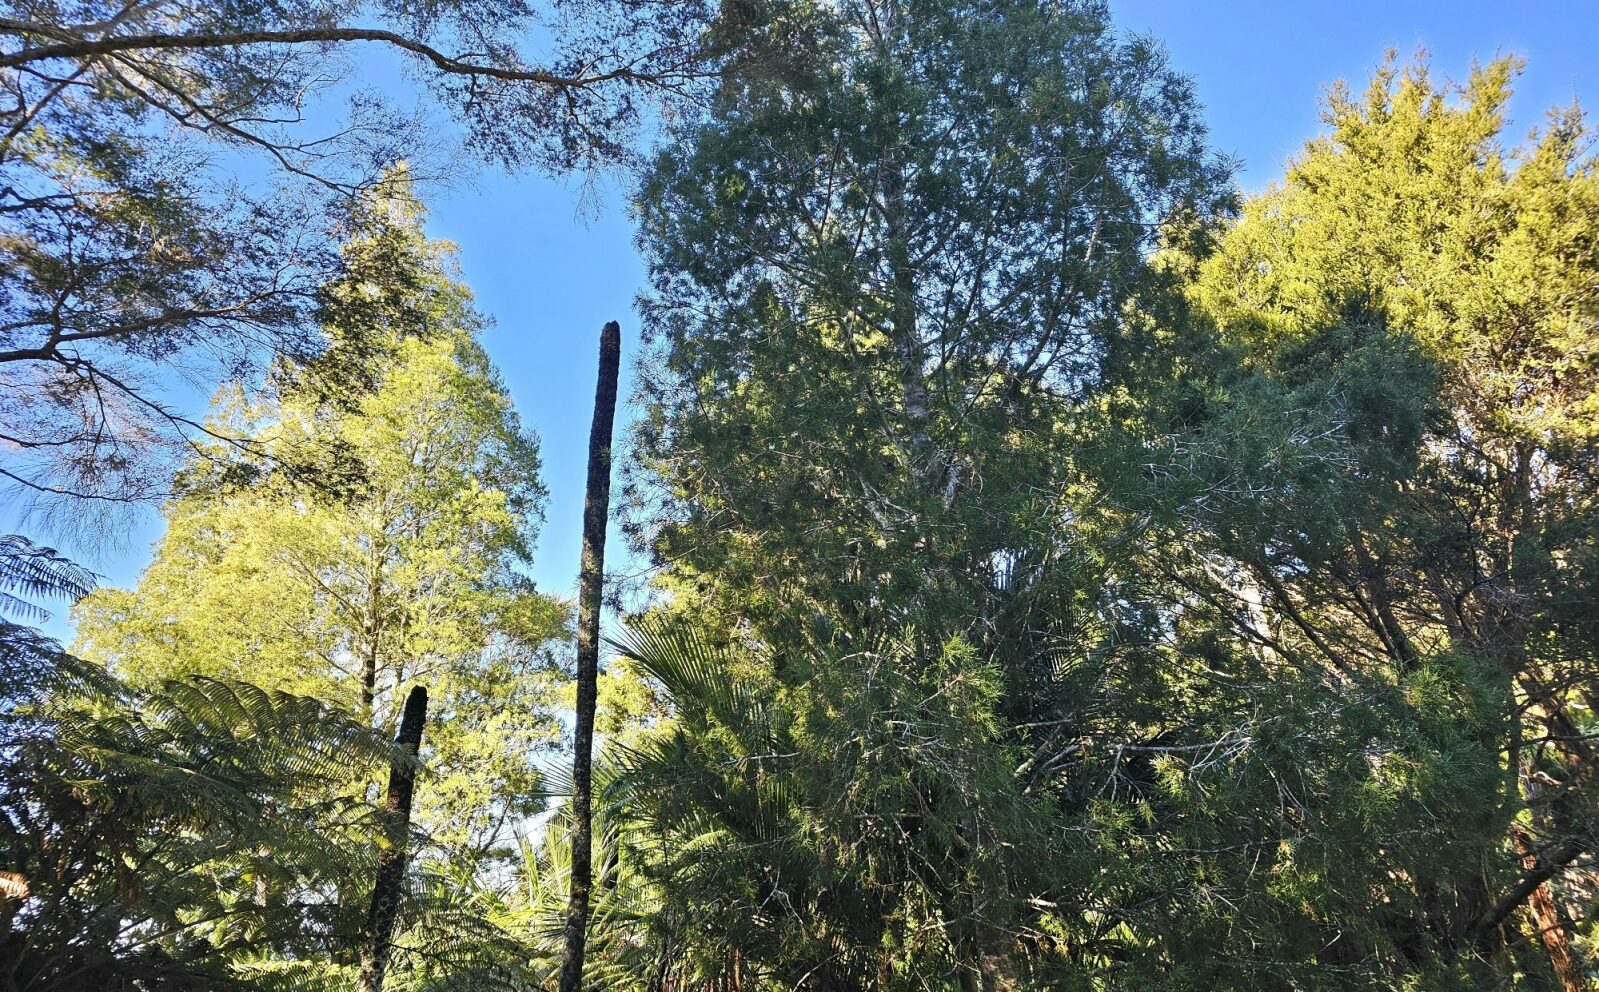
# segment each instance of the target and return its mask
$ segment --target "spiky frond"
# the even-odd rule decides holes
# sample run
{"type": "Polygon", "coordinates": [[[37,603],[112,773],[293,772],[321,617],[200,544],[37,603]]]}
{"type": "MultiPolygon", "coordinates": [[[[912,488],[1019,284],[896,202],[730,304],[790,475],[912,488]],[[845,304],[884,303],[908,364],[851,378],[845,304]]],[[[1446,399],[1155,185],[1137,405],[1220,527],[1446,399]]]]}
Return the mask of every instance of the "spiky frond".
{"type": "Polygon", "coordinates": [[[917,648],[918,638],[865,632],[852,643],[837,637],[805,654],[776,659],[735,645],[713,644],[682,622],[645,625],[618,646],[629,661],[655,678],[673,707],[673,718],[636,745],[613,750],[614,772],[602,793],[624,854],[661,903],[630,927],[635,952],[621,946],[611,963],[632,975],[640,987],[803,987],[822,968],[836,984],[880,988],[885,968],[906,974],[947,974],[956,969],[972,928],[1009,926],[1009,906],[991,896],[993,880],[1011,871],[1039,833],[1015,784],[1008,754],[993,746],[999,674],[957,639],[931,658],[917,648]],[[1012,838],[1004,845],[987,842],[992,835],[1012,838]]]}
{"type": "Polygon", "coordinates": [[[744,680],[734,677],[726,649],[715,647],[698,631],[685,624],[646,620],[635,625],[620,639],[611,642],[621,655],[658,680],[677,703],[680,711],[695,718],[701,713],[728,726],[754,728],[765,724],[764,706],[757,692],[744,680]]]}
{"type": "MultiPolygon", "coordinates": [[[[608,992],[637,992],[650,987],[653,957],[659,949],[659,943],[649,938],[652,924],[662,907],[659,889],[645,871],[646,860],[638,852],[653,841],[639,830],[639,821],[603,803],[595,808],[593,827],[594,888],[592,893],[584,971],[585,986],[608,992]]],[[[532,987],[548,987],[554,980],[561,954],[565,907],[570,883],[570,819],[564,808],[551,815],[539,840],[524,837],[519,845],[522,859],[513,886],[498,895],[497,917],[506,930],[519,934],[530,954],[528,973],[532,987]]],[[[618,771],[608,759],[595,766],[596,788],[606,794],[618,771]]]]}
{"type": "Polygon", "coordinates": [[[94,586],[97,577],[92,572],[73,562],[52,548],[37,545],[21,535],[0,535],[0,614],[9,614],[20,619],[37,622],[48,618],[49,612],[30,599],[45,598],[62,598],[74,601],[88,594],[94,586]]]}
{"type": "Polygon", "coordinates": [[[267,958],[302,958],[337,964],[358,924],[361,887],[375,865],[374,810],[366,797],[350,788],[353,768],[385,766],[397,756],[384,738],[325,703],[238,682],[200,679],[170,683],[149,698],[82,696],[46,700],[28,715],[48,732],[16,738],[2,756],[7,787],[0,795],[0,866],[28,883],[34,908],[23,918],[29,989],[77,989],[84,973],[102,984],[225,981],[238,987],[291,988],[310,979],[261,964],[267,958]]]}

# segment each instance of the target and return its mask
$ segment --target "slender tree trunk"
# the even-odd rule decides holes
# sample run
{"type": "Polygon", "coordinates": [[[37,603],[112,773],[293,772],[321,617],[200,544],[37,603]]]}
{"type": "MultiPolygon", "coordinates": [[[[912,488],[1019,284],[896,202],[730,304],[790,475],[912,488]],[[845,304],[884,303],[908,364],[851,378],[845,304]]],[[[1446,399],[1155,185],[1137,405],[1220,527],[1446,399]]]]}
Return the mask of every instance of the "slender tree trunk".
{"type": "Polygon", "coordinates": [[[577,992],[581,988],[592,870],[592,839],[591,834],[593,726],[597,696],[600,615],[611,468],[611,451],[619,371],[620,329],[615,321],[605,324],[601,334],[597,388],[589,446],[580,579],[577,639],[576,703],[573,772],[570,887],[559,981],[559,992],[577,992]]]}
{"type": "Polygon", "coordinates": [[[379,665],[382,626],[381,608],[383,575],[378,553],[375,546],[369,556],[368,588],[366,592],[366,642],[363,662],[361,699],[363,716],[369,723],[374,721],[377,672],[379,665]]]}
{"type": "Polygon", "coordinates": [[[369,632],[367,648],[363,660],[361,696],[361,711],[364,717],[369,723],[373,721],[375,713],[375,691],[379,652],[377,627],[373,623],[373,628],[369,632]]]}
{"type": "Polygon", "coordinates": [[[357,989],[361,992],[381,992],[384,976],[391,953],[393,930],[402,900],[408,855],[408,838],[415,781],[415,760],[418,755],[427,708],[427,690],[419,685],[410,690],[395,743],[404,753],[392,763],[384,816],[386,846],[379,856],[377,873],[363,935],[361,967],[357,989]]]}

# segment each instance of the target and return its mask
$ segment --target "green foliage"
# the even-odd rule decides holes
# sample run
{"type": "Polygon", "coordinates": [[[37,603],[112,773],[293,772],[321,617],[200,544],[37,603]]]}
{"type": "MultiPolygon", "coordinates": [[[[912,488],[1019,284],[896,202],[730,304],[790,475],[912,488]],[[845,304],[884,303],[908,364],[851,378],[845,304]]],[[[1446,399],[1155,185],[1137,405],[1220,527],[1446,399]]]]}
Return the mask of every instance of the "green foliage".
{"type": "Polygon", "coordinates": [[[234,682],[200,680],[172,684],[143,698],[124,694],[58,701],[31,714],[36,730],[8,740],[4,753],[4,855],[9,876],[25,886],[25,898],[1,906],[10,980],[25,988],[60,989],[154,984],[172,988],[216,979],[254,988],[249,961],[256,954],[341,957],[353,907],[329,896],[341,885],[372,872],[371,807],[338,789],[353,769],[387,763],[390,749],[381,737],[319,702],[234,682]]]}
{"type": "Polygon", "coordinates": [[[1362,102],[1333,91],[1329,137],[1311,144],[1284,182],[1221,224],[1215,175],[1178,138],[1192,136],[1180,82],[1145,104],[1116,69],[1160,79],[1147,48],[1104,43],[1091,8],[926,9],[913,3],[792,9],[763,23],[796,39],[791,60],[732,82],[712,114],[665,151],[644,187],[643,226],[656,284],[646,310],[660,345],[635,492],[654,515],[642,532],[667,569],[662,615],[631,653],[672,700],[675,716],[631,752],[621,781],[662,847],[641,849],[663,900],[655,943],[694,965],[680,983],[804,987],[1367,988],[1578,987],[1585,898],[1594,819],[1590,780],[1593,686],[1591,562],[1594,184],[1573,113],[1515,155],[1496,144],[1513,65],[1484,66],[1458,94],[1386,68],[1362,102]],[[1095,157],[1096,113],[1129,111],[1133,150],[1109,165],[1095,157]],[[930,720],[923,707],[957,681],[974,689],[954,721],[930,720]],[[1028,122],[1076,120],[1071,154],[1028,122]],[[684,934],[690,912],[706,906],[733,923],[684,934]],[[1105,183],[1050,182],[1085,161],[1105,183]],[[1148,252],[1134,218],[1159,226],[1165,247],[1148,252]]]}
{"type": "Polygon", "coordinates": [[[136,589],[99,591],[78,608],[80,648],[138,686],[193,673],[231,677],[333,700],[392,733],[407,684],[427,683],[439,718],[424,739],[430,777],[419,792],[417,819],[452,856],[474,859],[506,856],[509,824],[541,808],[534,752],[554,740],[542,650],[563,631],[564,607],[533,590],[525,574],[542,497],[535,440],[523,432],[473,331],[477,324],[465,288],[448,277],[446,249],[422,237],[419,207],[400,184],[356,213],[344,252],[346,274],[323,291],[331,349],[309,369],[283,369],[277,389],[256,401],[228,393],[219,415],[254,442],[246,455],[198,461],[183,479],[184,495],[166,505],[168,531],[136,589]]]}
{"type": "Polygon", "coordinates": [[[1123,304],[1142,279],[1153,227],[1173,216],[1206,215],[1225,194],[1185,80],[1171,72],[1154,46],[1114,39],[1100,3],[959,5],[911,2],[757,6],[745,30],[782,36],[790,57],[728,78],[713,109],[660,153],[637,201],[654,288],[645,301],[646,333],[659,349],[642,386],[649,408],[639,432],[640,465],[631,491],[647,512],[639,537],[669,570],[674,603],[741,618],[764,638],[795,638],[817,612],[852,628],[876,611],[919,633],[929,656],[986,607],[996,559],[1034,545],[1033,533],[1059,525],[1056,492],[1066,463],[1056,423],[1082,395],[1123,304]]]}
{"type": "MultiPolygon", "coordinates": [[[[323,703],[232,681],[202,679],[170,683],[141,694],[26,628],[0,620],[0,962],[0,975],[16,988],[198,987],[220,981],[236,987],[272,987],[254,980],[248,963],[253,955],[323,956],[319,980],[335,975],[326,959],[343,957],[346,909],[330,896],[339,885],[371,873],[371,807],[339,787],[355,769],[388,764],[392,750],[379,735],[323,703]]],[[[82,595],[90,577],[52,552],[12,536],[0,546],[0,585],[34,594],[82,595]]]]}
{"type": "MultiPolygon", "coordinates": [[[[481,916],[467,894],[514,855],[513,827],[545,806],[537,754],[556,740],[547,646],[563,634],[565,607],[535,591],[525,575],[543,497],[535,439],[523,431],[474,333],[481,322],[448,266],[448,248],[422,236],[422,213],[401,173],[352,212],[339,277],[321,290],[327,348],[314,363],[279,366],[266,393],[223,390],[214,422],[217,441],[179,477],[181,495],[165,504],[169,529],[135,590],[96,589],[77,605],[79,648],[107,688],[97,695],[53,689],[9,757],[6,792],[26,811],[5,849],[54,909],[19,938],[42,948],[37,981],[73,982],[88,969],[108,982],[217,981],[230,988],[341,988],[351,983],[382,830],[373,804],[390,763],[396,708],[412,682],[425,682],[436,705],[426,736],[413,839],[415,880],[399,916],[391,988],[511,988],[527,951],[512,935],[481,916]]],[[[5,546],[5,588],[43,592],[82,580],[52,553],[14,541],[5,546]]],[[[32,921],[32,902],[7,910],[32,921]]]]}
{"type": "MultiPolygon", "coordinates": [[[[1332,133],[1309,144],[1282,184],[1252,201],[1210,247],[1173,249],[1164,264],[1186,287],[1186,300],[1159,301],[1134,317],[1090,453],[1109,499],[1095,507],[1096,524],[1136,540],[1136,566],[1174,585],[1183,612],[1211,612],[1217,643],[1244,638],[1277,689],[1307,677],[1338,714],[1361,714],[1362,735],[1341,746],[1392,751],[1368,779],[1335,774],[1324,786],[1357,813],[1294,893],[1313,916],[1335,905],[1370,925],[1303,937],[1327,948],[1308,959],[1390,983],[1442,988],[1544,981],[1582,984],[1584,963],[1558,964],[1557,943],[1570,951],[1592,880],[1572,855],[1592,848],[1591,703],[1599,659],[1581,638],[1594,597],[1580,562],[1595,533],[1591,348],[1577,340],[1591,324],[1599,212],[1592,163],[1581,158],[1581,118],[1564,112],[1519,151],[1498,144],[1515,64],[1505,59],[1476,69],[1459,90],[1434,85],[1424,66],[1383,68],[1361,100],[1335,87],[1325,115],[1332,133]],[[1528,889],[1499,909],[1528,869],[1550,877],[1542,910],[1528,889]],[[1405,822],[1427,825],[1413,837],[1389,832],[1405,822]]],[[[1291,726],[1339,727],[1275,697],[1268,710],[1291,726]]],[[[1336,750],[1303,754],[1305,774],[1337,772],[1336,750]]]]}
{"type": "MultiPolygon", "coordinates": [[[[1581,990],[1596,976],[1599,683],[1599,177],[1575,109],[1512,149],[1501,140],[1516,62],[1479,65],[1458,88],[1389,60],[1363,95],[1331,90],[1326,125],[1276,186],[1237,209],[1184,81],[1149,41],[1115,37],[1104,3],[848,1],[669,6],[659,36],[724,66],[700,115],[673,119],[636,202],[650,271],[642,419],[630,480],[636,546],[656,557],[659,599],[633,622],[604,681],[588,984],[632,992],[847,990],[1581,990]]],[[[21,624],[0,618],[0,970],[0,988],[347,986],[382,835],[374,806],[400,698],[419,681],[434,698],[390,987],[409,990],[545,988],[556,975],[572,863],[569,811],[546,809],[560,695],[549,658],[567,612],[525,577],[544,498],[537,453],[476,337],[482,324],[444,246],[426,239],[407,167],[392,167],[348,208],[316,289],[258,286],[288,248],[270,210],[245,203],[217,225],[162,145],[135,142],[154,106],[107,66],[127,63],[205,106],[259,88],[240,108],[280,104],[311,61],[272,75],[254,41],[182,46],[130,41],[117,21],[96,44],[127,47],[95,63],[82,25],[0,27],[54,55],[6,54],[105,75],[96,91],[20,92],[27,125],[0,140],[0,170],[81,185],[82,211],[9,212],[2,245],[28,292],[11,294],[0,376],[92,339],[130,363],[166,360],[248,326],[282,354],[265,381],[226,388],[165,510],[169,529],[135,590],[91,590],[92,575],[21,537],[0,538],[0,615],[37,621],[42,597],[78,598],[80,660],[21,624]]],[[[461,30],[490,49],[501,74],[427,60],[466,81],[471,114],[502,108],[515,126],[483,134],[482,152],[567,165],[608,155],[632,104],[586,101],[587,81],[529,80],[475,3],[371,8],[427,37],[461,30]],[[518,146],[530,126],[561,147],[518,146]]],[[[12,481],[47,489],[56,434],[89,448],[62,492],[138,489],[140,468],[111,433],[77,434],[104,366],[79,365],[71,387],[6,393],[0,418],[33,422],[12,481]]],[[[188,28],[333,21],[313,7],[183,14],[188,28]]],[[[150,29],[156,4],[128,8],[127,24],[150,29]]]]}
{"type": "Polygon", "coordinates": [[[622,820],[623,855],[654,885],[661,905],[644,923],[644,933],[661,951],[638,981],[684,987],[733,985],[904,988],[961,987],[980,972],[1028,968],[1015,952],[1011,931],[1021,908],[1006,884],[1030,864],[1047,863],[1052,850],[1043,821],[1014,788],[1007,749],[995,747],[999,674],[960,643],[951,643],[922,677],[904,675],[905,660],[892,645],[818,647],[813,655],[785,659],[780,676],[764,676],[729,648],[716,648],[683,624],[651,624],[635,629],[622,655],[657,680],[674,706],[673,721],[635,748],[621,749],[606,795],[622,820]]]}

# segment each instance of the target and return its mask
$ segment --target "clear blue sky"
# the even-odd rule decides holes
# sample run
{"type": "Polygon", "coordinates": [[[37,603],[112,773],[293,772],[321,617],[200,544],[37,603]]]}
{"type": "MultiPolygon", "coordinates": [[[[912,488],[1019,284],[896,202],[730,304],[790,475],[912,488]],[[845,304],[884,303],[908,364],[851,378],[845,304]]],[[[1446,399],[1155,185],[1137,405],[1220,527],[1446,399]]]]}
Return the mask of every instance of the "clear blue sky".
{"type": "Polygon", "coordinates": [[[1192,76],[1207,112],[1216,148],[1243,159],[1242,185],[1256,191],[1280,176],[1285,160],[1319,130],[1317,99],[1329,83],[1342,77],[1360,89],[1389,47],[1405,58],[1424,48],[1429,53],[1436,77],[1463,80],[1474,58],[1485,62],[1500,53],[1521,55],[1528,63],[1512,108],[1515,136],[1540,123],[1547,108],[1569,105],[1575,96],[1599,109],[1599,3],[1594,0],[1336,0],[1110,0],[1118,27],[1162,39],[1176,67],[1192,76]]]}
{"type": "MultiPolygon", "coordinates": [[[[1256,191],[1280,175],[1284,161],[1318,129],[1318,98],[1326,84],[1341,77],[1361,85],[1389,46],[1406,55],[1425,47],[1439,76],[1463,78],[1472,60],[1510,51],[1529,60],[1513,109],[1516,135],[1541,122],[1544,111],[1580,96],[1599,107],[1599,0],[1526,0],[1494,3],[1405,0],[1305,3],[1291,0],[1112,0],[1119,28],[1158,37],[1166,44],[1176,67],[1194,77],[1218,150],[1242,160],[1241,184],[1256,191]]],[[[637,352],[637,321],[632,305],[644,282],[623,197],[615,189],[601,196],[598,217],[580,215],[578,186],[529,176],[507,177],[486,172],[473,187],[433,198],[430,233],[459,244],[461,265],[482,309],[498,322],[485,339],[524,418],[543,437],[544,475],[551,495],[534,575],[543,589],[566,596],[575,593],[586,445],[599,326],[617,318],[624,328],[624,362],[637,352]]],[[[101,555],[91,563],[117,585],[131,582],[146,559],[158,522],[151,520],[125,550],[101,555]]],[[[613,565],[625,568],[620,540],[613,530],[613,565]]]]}

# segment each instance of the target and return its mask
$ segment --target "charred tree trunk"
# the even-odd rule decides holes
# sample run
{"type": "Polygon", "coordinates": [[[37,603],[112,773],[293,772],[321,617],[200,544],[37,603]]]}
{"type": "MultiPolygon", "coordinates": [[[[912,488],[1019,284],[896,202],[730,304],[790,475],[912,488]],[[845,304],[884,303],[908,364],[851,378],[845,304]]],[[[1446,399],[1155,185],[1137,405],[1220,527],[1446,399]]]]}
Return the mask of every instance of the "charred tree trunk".
{"type": "Polygon", "coordinates": [[[605,324],[601,336],[597,388],[589,445],[580,578],[576,660],[576,701],[573,772],[570,885],[559,980],[559,992],[577,992],[581,988],[592,871],[592,747],[597,691],[600,616],[611,469],[611,451],[619,372],[620,328],[615,321],[605,324]]]}
{"type": "Polygon", "coordinates": [[[395,743],[401,751],[392,764],[384,814],[385,847],[379,856],[377,873],[363,935],[360,972],[357,989],[361,992],[380,992],[391,953],[393,931],[403,897],[404,879],[408,858],[408,840],[415,781],[416,765],[427,707],[427,690],[416,685],[408,696],[395,743]]]}

